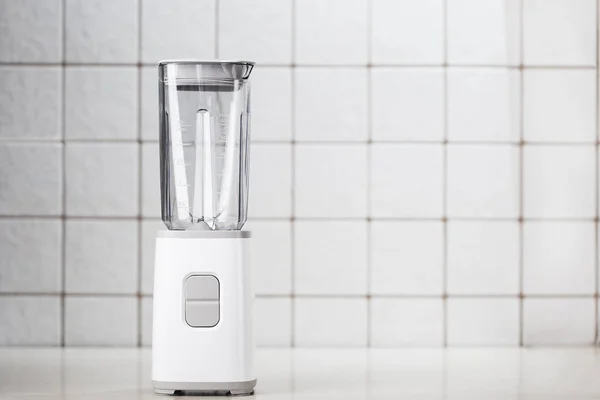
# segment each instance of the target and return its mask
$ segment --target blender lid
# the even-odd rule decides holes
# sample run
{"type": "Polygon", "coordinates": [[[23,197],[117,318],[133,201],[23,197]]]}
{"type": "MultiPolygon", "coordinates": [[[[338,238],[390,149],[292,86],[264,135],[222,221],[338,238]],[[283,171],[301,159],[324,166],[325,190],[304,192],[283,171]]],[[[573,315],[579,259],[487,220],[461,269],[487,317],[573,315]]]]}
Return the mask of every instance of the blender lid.
{"type": "Polygon", "coordinates": [[[254,62],[248,61],[212,60],[163,60],[158,63],[159,69],[171,71],[178,81],[187,79],[206,80],[214,79],[241,80],[248,78],[255,64],[254,62]]]}

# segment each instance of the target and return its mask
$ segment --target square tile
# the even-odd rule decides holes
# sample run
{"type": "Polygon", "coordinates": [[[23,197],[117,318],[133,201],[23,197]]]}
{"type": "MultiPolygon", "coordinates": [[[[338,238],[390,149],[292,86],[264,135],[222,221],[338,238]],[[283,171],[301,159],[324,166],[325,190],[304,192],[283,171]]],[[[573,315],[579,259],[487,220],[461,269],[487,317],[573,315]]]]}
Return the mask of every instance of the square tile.
{"type": "Polygon", "coordinates": [[[295,140],[300,141],[339,141],[343,142],[356,141],[366,141],[368,137],[367,116],[367,70],[360,68],[298,68],[294,71],[296,75],[295,92],[295,140]]]}
{"type": "Polygon", "coordinates": [[[595,309],[594,298],[546,298],[540,299],[530,298],[524,299],[523,336],[524,344],[529,346],[568,345],[593,345],[595,333],[595,309]]]}
{"type": "Polygon", "coordinates": [[[443,140],[444,132],[444,71],[440,68],[376,68],[371,70],[372,100],[371,108],[372,120],[372,137],[374,141],[428,141],[438,142],[443,140]]]}
{"type": "Polygon", "coordinates": [[[595,291],[595,255],[596,241],[595,227],[593,222],[567,222],[533,221],[524,223],[523,232],[523,289],[525,294],[587,294],[592,295],[595,291]]]}
{"type": "Polygon", "coordinates": [[[523,23],[524,27],[523,38],[523,51],[524,63],[528,65],[565,65],[572,66],[579,65],[594,66],[596,62],[596,0],[556,0],[552,1],[540,0],[523,0],[523,23]]]}
{"type": "Polygon", "coordinates": [[[161,216],[161,202],[160,179],[159,173],[160,171],[159,144],[156,142],[147,142],[141,144],[142,172],[142,193],[141,212],[144,217],[155,217],[157,218],[161,216]]]}
{"type": "Polygon", "coordinates": [[[258,347],[287,347],[291,345],[291,329],[292,307],[292,300],[289,298],[257,298],[254,302],[255,328],[256,342],[258,347]]]}
{"type": "Polygon", "coordinates": [[[518,142],[520,138],[521,117],[520,113],[521,103],[520,73],[517,69],[477,68],[449,68],[447,76],[448,82],[448,141],[518,142]]]}
{"type": "Polygon", "coordinates": [[[596,139],[596,70],[578,70],[524,69],[524,123],[523,132],[525,141],[538,142],[579,142],[594,143],[596,139]]]}
{"type": "Polygon", "coordinates": [[[1,184],[0,197],[0,215],[60,215],[62,207],[61,203],[62,185],[62,169],[61,164],[62,146],[58,144],[34,144],[0,143],[0,180],[1,184]]]}
{"type": "Polygon", "coordinates": [[[250,264],[252,272],[255,293],[259,295],[280,295],[291,294],[292,290],[292,226],[290,221],[251,221],[245,225],[243,229],[252,231],[252,250],[250,254],[250,264]]]}
{"type": "Polygon", "coordinates": [[[56,346],[60,344],[60,323],[61,319],[60,296],[1,296],[0,301],[0,327],[0,346],[56,346]]]}
{"type": "Polygon", "coordinates": [[[141,334],[141,346],[148,347],[152,346],[152,337],[153,315],[153,297],[143,297],[141,300],[141,311],[142,315],[141,334]]]}
{"type": "Polygon", "coordinates": [[[260,141],[290,141],[292,137],[292,76],[293,70],[289,68],[275,67],[266,67],[259,65],[253,69],[251,77],[252,92],[251,97],[252,104],[251,127],[251,134],[253,142],[260,141]]]}
{"type": "Polygon", "coordinates": [[[157,67],[153,66],[154,67],[142,67],[141,70],[141,89],[140,87],[141,95],[140,103],[141,111],[141,139],[147,141],[159,141],[159,136],[158,85],[158,72],[157,67]]]}
{"type": "Polygon", "coordinates": [[[0,292],[28,292],[58,293],[61,289],[62,263],[61,249],[62,245],[62,225],[59,220],[9,219],[0,219],[0,226],[0,271],[0,292]]]}
{"type": "Polygon", "coordinates": [[[451,217],[500,218],[519,217],[520,156],[518,147],[509,145],[450,145],[447,149],[447,214],[451,217]]]}
{"type": "Polygon", "coordinates": [[[295,257],[294,270],[295,293],[311,295],[336,295],[367,294],[368,244],[368,233],[366,221],[295,221],[294,226],[294,253],[295,257]]]}
{"type": "Polygon", "coordinates": [[[483,345],[506,346],[515,346],[519,344],[519,300],[515,295],[515,298],[450,298],[447,302],[447,342],[449,346],[479,346],[483,345]]]}
{"type": "Polygon", "coordinates": [[[229,59],[248,59],[259,63],[282,64],[290,64],[292,59],[292,0],[257,0],[250,2],[243,0],[218,0],[218,8],[219,27],[218,53],[220,58],[229,59]]]}
{"type": "Polygon", "coordinates": [[[66,37],[66,61],[71,62],[90,62],[107,63],[126,62],[133,63],[138,61],[138,0],[91,0],[82,2],[78,0],[66,0],[65,7],[66,37]]]}
{"type": "Polygon", "coordinates": [[[421,295],[428,294],[441,294],[443,285],[443,223],[436,221],[372,221],[371,226],[370,250],[371,264],[370,293],[375,294],[421,295]]]}
{"type": "Polygon", "coordinates": [[[324,299],[320,298],[295,298],[295,310],[295,346],[300,347],[364,347],[367,343],[367,299],[335,298],[324,299]]]}
{"type": "Polygon", "coordinates": [[[371,179],[370,204],[372,217],[404,217],[408,218],[431,217],[441,217],[443,213],[443,149],[441,145],[417,144],[375,144],[371,146],[370,169],[371,179]]]}
{"type": "Polygon", "coordinates": [[[67,139],[87,139],[96,140],[119,139],[128,139],[132,140],[137,138],[137,124],[138,116],[137,69],[133,67],[67,67],[66,72],[65,134],[67,139]]]}
{"type": "Polygon", "coordinates": [[[523,213],[526,218],[593,218],[596,214],[596,170],[595,146],[538,146],[524,146],[523,151],[523,213]]]}
{"type": "Polygon", "coordinates": [[[0,0],[0,62],[60,62],[62,54],[61,40],[62,36],[62,4],[60,0],[41,1],[35,0],[24,0],[16,2],[11,0],[0,0]]]}
{"type": "Polygon", "coordinates": [[[252,144],[250,152],[250,185],[248,205],[248,214],[250,218],[265,217],[290,217],[292,204],[292,148],[290,144],[252,144]]]}
{"type": "Polygon", "coordinates": [[[518,294],[519,290],[520,268],[520,229],[517,221],[449,221],[447,225],[447,289],[450,294],[484,295],[491,294],[518,294]]]}
{"type": "Polygon", "coordinates": [[[330,145],[324,144],[322,145],[295,145],[295,215],[301,217],[367,217],[367,145],[330,145]]]}
{"type": "Polygon", "coordinates": [[[447,55],[449,64],[491,65],[518,65],[520,61],[521,0],[490,0],[486,1],[474,0],[447,0],[447,55]]]}
{"type": "Polygon", "coordinates": [[[67,297],[65,303],[65,345],[70,346],[134,346],[137,342],[138,300],[134,297],[90,297],[79,296],[75,297],[67,297]]]}
{"type": "Polygon", "coordinates": [[[68,220],[66,223],[65,290],[70,293],[104,293],[135,294],[138,286],[138,221],[114,220],[68,220]]]}
{"type": "Polygon", "coordinates": [[[138,216],[138,143],[68,143],[66,149],[66,213],[70,216],[138,216]]]}
{"type": "Polygon", "coordinates": [[[376,64],[408,64],[419,65],[428,64],[441,65],[444,60],[444,7],[443,0],[423,0],[416,2],[408,0],[373,0],[371,8],[371,61],[376,64]]]}
{"type": "Polygon", "coordinates": [[[368,55],[368,0],[297,0],[295,4],[295,61],[300,64],[337,65],[358,65],[367,63],[368,55]]]}
{"type": "MultiPolygon", "coordinates": [[[[153,294],[154,276],[155,248],[158,230],[166,230],[165,224],[160,220],[153,220],[142,220],[141,223],[140,237],[141,253],[141,274],[140,278],[141,282],[141,292],[144,294],[153,294]]],[[[255,242],[253,242],[254,247],[255,242]]]]}
{"type": "Polygon", "coordinates": [[[371,341],[373,347],[437,347],[443,345],[443,304],[441,299],[401,299],[375,298],[371,301],[371,341]]]}
{"type": "Polygon", "coordinates": [[[141,59],[147,63],[156,63],[161,60],[172,59],[214,59],[216,55],[215,42],[215,31],[216,9],[215,0],[171,0],[167,6],[159,0],[141,0],[141,59]]]}
{"type": "MultiPolygon", "coordinates": [[[[0,139],[29,139],[58,140],[61,135],[61,125],[60,118],[62,111],[60,99],[62,91],[60,67],[30,67],[20,66],[16,67],[4,66],[0,68],[0,86],[3,90],[0,94],[0,139]]],[[[0,42],[4,39],[0,33],[0,42]]]]}

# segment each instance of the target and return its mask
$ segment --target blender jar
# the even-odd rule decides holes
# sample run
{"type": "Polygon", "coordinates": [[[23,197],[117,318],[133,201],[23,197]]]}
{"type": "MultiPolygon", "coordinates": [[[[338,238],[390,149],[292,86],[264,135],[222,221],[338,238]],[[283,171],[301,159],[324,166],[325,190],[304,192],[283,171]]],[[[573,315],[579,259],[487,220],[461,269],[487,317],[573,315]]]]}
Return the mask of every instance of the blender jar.
{"type": "Polygon", "coordinates": [[[249,100],[250,90],[248,78],[255,63],[242,61],[164,61],[159,63],[160,164],[161,203],[162,219],[169,230],[203,229],[208,230],[240,230],[247,219],[249,152],[249,100]]]}

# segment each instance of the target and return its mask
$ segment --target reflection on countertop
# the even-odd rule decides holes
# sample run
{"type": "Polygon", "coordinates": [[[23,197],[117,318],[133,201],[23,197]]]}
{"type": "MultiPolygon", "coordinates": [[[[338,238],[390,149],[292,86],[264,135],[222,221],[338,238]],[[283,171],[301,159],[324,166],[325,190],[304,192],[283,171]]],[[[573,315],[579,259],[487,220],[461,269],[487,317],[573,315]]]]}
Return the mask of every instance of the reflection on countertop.
{"type": "MultiPolygon", "coordinates": [[[[262,349],[257,352],[258,385],[253,398],[262,399],[519,399],[600,399],[600,348],[565,348],[549,349],[487,348],[481,349],[453,348],[442,349],[262,349]]],[[[0,348],[0,399],[52,399],[157,399],[150,385],[151,355],[149,349],[81,348],[28,349],[0,348]]]]}

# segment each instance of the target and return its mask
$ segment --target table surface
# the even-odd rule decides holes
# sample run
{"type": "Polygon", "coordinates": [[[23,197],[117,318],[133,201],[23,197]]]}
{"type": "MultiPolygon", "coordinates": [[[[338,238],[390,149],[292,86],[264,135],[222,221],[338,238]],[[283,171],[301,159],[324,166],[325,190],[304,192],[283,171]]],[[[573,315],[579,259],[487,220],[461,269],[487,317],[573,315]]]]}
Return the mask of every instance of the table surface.
{"type": "MultiPolygon", "coordinates": [[[[271,399],[492,399],[571,399],[600,399],[600,348],[519,349],[515,348],[453,348],[445,349],[264,349],[257,351],[258,383],[255,396],[246,398],[271,399]]],[[[114,399],[157,399],[168,400],[168,396],[154,394],[150,383],[151,357],[149,349],[81,348],[28,349],[0,348],[0,399],[45,399],[114,399]]]]}

